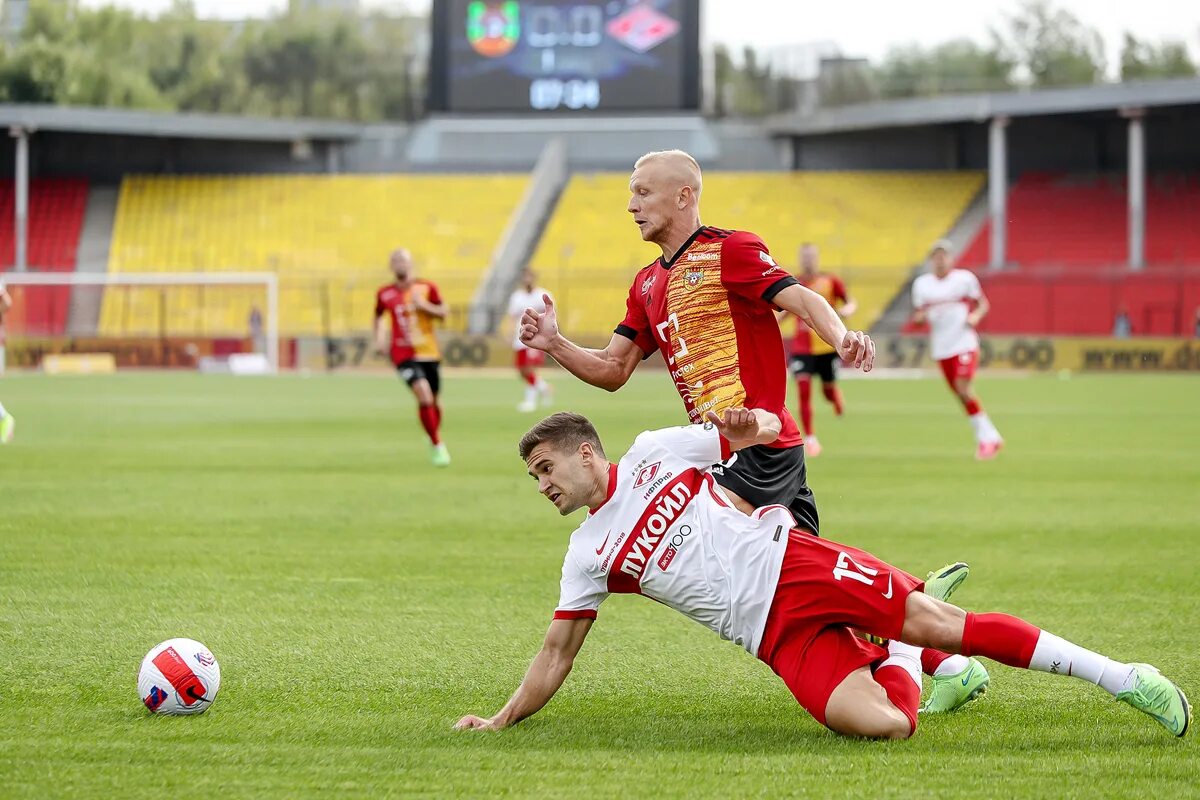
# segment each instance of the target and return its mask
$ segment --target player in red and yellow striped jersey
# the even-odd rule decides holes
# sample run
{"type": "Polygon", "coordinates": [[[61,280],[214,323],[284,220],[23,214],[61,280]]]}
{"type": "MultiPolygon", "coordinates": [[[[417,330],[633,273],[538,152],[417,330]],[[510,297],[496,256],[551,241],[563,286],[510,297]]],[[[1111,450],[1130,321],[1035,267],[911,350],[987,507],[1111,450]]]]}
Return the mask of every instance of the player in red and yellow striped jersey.
{"type": "MultiPolygon", "coordinates": [[[[798,387],[800,413],[807,454],[814,457],[821,453],[821,446],[816,437],[813,421],[811,386],[813,373],[820,377],[824,396],[834,407],[836,416],[841,416],[844,410],[843,397],[836,381],[839,358],[834,348],[821,339],[809,326],[798,320],[789,355],[789,365],[798,387]]],[[[799,282],[825,299],[844,320],[858,308],[856,302],[849,296],[841,279],[834,274],[820,271],[818,264],[819,253],[815,244],[807,242],[802,244],[800,251],[801,272],[796,276],[799,282]]]]}
{"type": "Polygon", "coordinates": [[[440,436],[441,409],[438,401],[440,392],[440,352],[434,329],[435,321],[446,318],[447,309],[435,284],[429,281],[413,278],[413,259],[407,249],[398,249],[391,254],[389,265],[395,279],[378,290],[375,311],[377,350],[390,358],[401,376],[411,388],[418,403],[418,417],[431,442],[431,459],[436,466],[446,466],[451,462],[448,451],[440,436]]]}

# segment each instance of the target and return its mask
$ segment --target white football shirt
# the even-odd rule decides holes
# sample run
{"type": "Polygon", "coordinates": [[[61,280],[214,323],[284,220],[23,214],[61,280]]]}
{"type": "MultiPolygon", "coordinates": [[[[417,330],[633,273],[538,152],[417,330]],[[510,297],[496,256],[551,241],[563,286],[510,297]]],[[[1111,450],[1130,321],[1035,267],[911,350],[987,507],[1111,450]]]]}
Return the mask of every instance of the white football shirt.
{"type": "Polygon", "coordinates": [[[914,281],[912,288],[912,302],[914,307],[925,312],[930,328],[930,355],[935,361],[978,350],[979,338],[975,331],[967,322],[971,301],[977,301],[982,295],[980,283],[974,273],[961,269],[953,269],[942,279],[931,273],[923,274],[914,281]]]}
{"type": "Polygon", "coordinates": [[[611,593],[641,594],[667,605],[756,655],[775,593],[790,530],[796,524],[789,510],[782,506],[766,506],[748,517],[731,506],[707,470],[713,464],[729,457],[728,444],[710,423],[643,432],[616,466],[610,466],[608,500],[589,514],[573,533],[564,562],[556,619],[594,618],[602,601],[611,593]]]}
{"type": "Polygon", "coordinates": [[[539,313],[543,313],[546,309],[542,294],[548,294],[544,288],[536,287],[530,292],[526,292],[522,287],[518,287],[510,297],[507,314],[510,318],[514,317],[518,318],[514,325],[513,350],[520,350],[527,349],[519,337],[519,317],[528,307],[539,313]]]}

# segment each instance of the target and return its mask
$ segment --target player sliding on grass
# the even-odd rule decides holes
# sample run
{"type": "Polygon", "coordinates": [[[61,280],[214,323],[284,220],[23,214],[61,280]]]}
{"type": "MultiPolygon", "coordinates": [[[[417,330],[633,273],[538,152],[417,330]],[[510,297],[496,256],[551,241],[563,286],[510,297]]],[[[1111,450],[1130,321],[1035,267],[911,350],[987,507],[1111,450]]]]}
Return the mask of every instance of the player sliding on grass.
{"type": "Polygon", "coordinates": [[[513,697],[491,719],[469,715],[456,722],[456,729],[501,729],[541,710],[564,682],[605,598],[611,593],[642,594],[675,609],[760,658],[778,674],[806,710],[830,729],[850,736],[906,738],[917,725],[921,648],[932,647],[1088,680],[1155,719],[1177,737],[1185,734],[1191,713],[1182,691],[1151,666],[1115,662],[1004,613],[968,613],[929,594],[947,595],[957,581],[933,588],[863,551],[795,530],[793,516],[782,505],[763,508],[748,516],[730,506],[707,468],[733,451],[775,440],[782,426],[778,417],[760,409],[739,408],[708,415],[709,423],[642,433],[617,465],[608,461],[595,428],[581,415],[560,412],[540,422],[523,437],[518,449],[539,489],[564,516],[586,506],[590,512],[572,534],[562,570],[560,600],[542,646],[513,697]],[[848,626],[892,639],[886,651],[852,635],[848,626]]]}
{"type": "MultiPolygon", "coordinates": [[[[736,459],[712,467],[714,477],[736,507],[749,514],[757,508],[777,504],[789,507],[799,528],[819,535],[819,516],[813,493],[807,484],[804,439],[786,408],[787,370],[776,312],[781,309],[798,317],[847,362],[868,372],[874,364],[875,344],[865,332],[848,330],[839,315],[821,295],[803,286],[776,264],[763,241],[753,233],[702,226],[699,206],[703,183],[700,166],[689,154],[676,150],[649,153],[638,159],[631,175],[627,208],[643,239],[660,247],[662,256],[636,274],[628,293],[625,316],[604,350],[583,349],[560,334],[554,305],[547,296],[544,310],[525,309],[518,338],[529,347],[549,352],[561,366],[586,383],[613,391],[623,386],[639,363],[660,350],[691,422],[702,422],[705,413],[740,406],[765,409],[781,418],[779,437],[742,450],[736,459]]],[[[979,686],[963,686],[967,660],[929,649],[922,666],[939,687],[931,711],[949,711],[969,701],[979,686]]],[[[980,668],[971,678],[986,686],[988,675],[980,668]]]]}

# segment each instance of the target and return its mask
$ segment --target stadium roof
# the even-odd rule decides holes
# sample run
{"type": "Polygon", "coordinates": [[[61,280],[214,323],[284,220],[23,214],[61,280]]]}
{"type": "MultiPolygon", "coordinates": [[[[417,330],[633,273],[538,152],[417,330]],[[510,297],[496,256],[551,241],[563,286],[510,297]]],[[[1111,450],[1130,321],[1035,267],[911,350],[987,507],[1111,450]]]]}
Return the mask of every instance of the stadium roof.
{"type": "Polygon", "coordinates": [[[282,120],[217,114],[173,113],[61,106],[0,104],[0,125],[10,128],[23,128],[33,132],[39,131],[218,140],[289,142],[298,140],[321,141],[357,139],[361,134],[362,125],[335,121],[303,119],[282,120]]]}
{"type": "Polygon", "coordinates": [[[967,122],[982,122],[997,116],[1010,117],[1047,116],[1119,111],[1123,109],[1200,105],[1200,79],[1175,79],[1032,91],[975,94],[875,102],[821,110],[812,115],[790,114],[776,116],[767,123],[772,134],[803,136],[873,129],[921,126],[967,122]]]}

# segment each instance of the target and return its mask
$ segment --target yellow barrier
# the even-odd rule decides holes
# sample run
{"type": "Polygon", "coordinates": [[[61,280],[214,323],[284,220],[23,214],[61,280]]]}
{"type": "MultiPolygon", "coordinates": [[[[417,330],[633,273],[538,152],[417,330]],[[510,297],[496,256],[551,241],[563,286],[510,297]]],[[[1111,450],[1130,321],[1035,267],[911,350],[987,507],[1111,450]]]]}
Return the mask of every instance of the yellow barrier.
{"type": "MultiPolygon", "coordinates": [[[[1160,338],[1142,338],[1120,339],[1097,337],[984,337],[981,341],[980,364],[981,368],[1019,369],[1043,371],[1061,370],[1082,371],[1200,371],[1200,340],[1160,338]]],[[[931,364],[927,357],[927,339],[922,336],[897,336],[893,337],[876,337],[878,366],[897,368],[927,366],[931,364]]]]}
{"type": "Polygon", "coordinates": [[[116,372],[116,361],[112,353],[73,353],[75,354],[52,355],[45,356],[42,360],[42,370],[47,374],[108,374],[116,372]]]}

